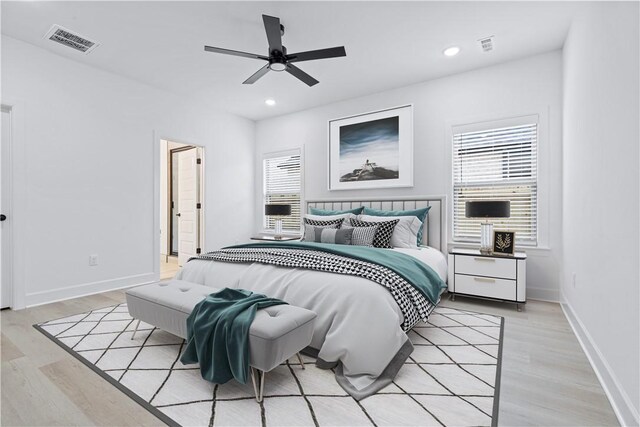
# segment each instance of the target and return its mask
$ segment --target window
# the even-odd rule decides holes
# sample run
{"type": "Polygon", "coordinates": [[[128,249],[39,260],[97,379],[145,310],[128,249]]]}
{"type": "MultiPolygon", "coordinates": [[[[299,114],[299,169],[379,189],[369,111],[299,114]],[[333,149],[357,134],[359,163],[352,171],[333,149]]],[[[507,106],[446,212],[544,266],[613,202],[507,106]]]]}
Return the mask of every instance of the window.
{"type": "Polygon", "coordinates": [[[494,229],[505,229],[516,232],[516,242],[525,245],[537,245],[537,196],[538,192],[537,173],[537,115],[504,121],[463,126],[454,126],[453,132],[453,241],[479,241],[481,220],[465,218],[465,202],[471,200],[509,200],[511,204],[511,218],[493,219],[494,229]]]}
{"type": "MultiPolygon", "coordinates": [[[[290,216],[282,217],[283,221],[283,231],[296,232],[300,232],[301,204],[301,159],[300,150],[292,150],[294,151],[267,154],[263,160],[263,176],[264,182],[263,187],[265,204],[290,204],[292,207],[292,212],[290,216]]],[[[275,229],[275,218],[264,216],[263,223],[265,230],[275,229]]]]}

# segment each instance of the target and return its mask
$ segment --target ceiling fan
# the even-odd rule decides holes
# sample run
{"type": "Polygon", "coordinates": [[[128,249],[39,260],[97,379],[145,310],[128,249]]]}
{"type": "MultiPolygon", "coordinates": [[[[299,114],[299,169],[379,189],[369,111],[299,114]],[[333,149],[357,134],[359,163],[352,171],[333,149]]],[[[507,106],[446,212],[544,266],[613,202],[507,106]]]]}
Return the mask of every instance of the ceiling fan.
{"type": "Polygon", "coordinates": [[[279,18],[266,15],[262,15],[269,46],[269,54],[265,56],[233,50],[208,46],[203,47],[205,51],[268,61],[267,64],[242,83],[245,84],[253,84],[271,70],[280,72],[285,71],[307,84],[309,86],[313,86],[319,82],[296,66],[292,63],[305,61],[338,57],[346,56],[346,52],[344,46],[288,54],[285,46],[282,45],[282,35],[284,35],[284,26],[280,24],[279,18]]]}

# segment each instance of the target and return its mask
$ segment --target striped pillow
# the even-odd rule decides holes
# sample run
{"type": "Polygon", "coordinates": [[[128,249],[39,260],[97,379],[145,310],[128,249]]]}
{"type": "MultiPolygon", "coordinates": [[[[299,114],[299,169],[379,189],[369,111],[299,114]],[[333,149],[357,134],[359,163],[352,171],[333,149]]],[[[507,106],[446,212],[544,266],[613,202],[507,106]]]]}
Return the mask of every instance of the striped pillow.
{"type": "Polygon", "coordinates": [[[320,228],[316,227],[315,233],[315,242],[337,244],[352,245],[352,239],[353,229],[340,229],[320,228]]]}
{"type": "Polygon", "coordinates": [[[323,229],[338,229],[340,224],[334,224],[322,226],[317,226],[306,224],[304,226],[304,235],[302,241],[318,242],[321,240],[316,240],[316,236],[319,236],[323,229]]]}

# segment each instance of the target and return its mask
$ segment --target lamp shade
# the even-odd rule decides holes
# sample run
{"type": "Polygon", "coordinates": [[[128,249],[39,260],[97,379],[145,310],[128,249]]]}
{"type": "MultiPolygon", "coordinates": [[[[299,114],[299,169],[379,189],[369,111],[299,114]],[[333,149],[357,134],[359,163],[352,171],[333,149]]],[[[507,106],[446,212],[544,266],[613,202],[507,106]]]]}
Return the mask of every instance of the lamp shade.
{"type": "Polygon", "coordinates": [[[285,204],[265,204],[265,215],[270,216],[286,216],[291,215],[291,205],[285,204]]]}
{"type": "Polygon", "coordinates": [[[506,218],[510,217],[510,201],[467,201],[465,205],[465,217],[470,218],[506,218]]]}

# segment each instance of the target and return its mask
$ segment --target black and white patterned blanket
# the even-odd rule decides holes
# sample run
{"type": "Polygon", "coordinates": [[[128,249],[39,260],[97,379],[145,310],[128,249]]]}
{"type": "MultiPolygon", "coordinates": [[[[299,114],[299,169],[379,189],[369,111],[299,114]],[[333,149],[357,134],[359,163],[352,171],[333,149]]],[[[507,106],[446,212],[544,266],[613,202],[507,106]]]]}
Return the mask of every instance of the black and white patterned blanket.
{"type": "Polygon", "coordinates": [[[372,281],[388,289],[404,315],[402,329],[406,332],[421,320],[426,322],[428,317],[435,307],[429,300],[410,283],[392,270],[378,264],[335,254],[315,250],[280,248],[227,248],[201,255],[191,259],[199,259],[223,262],[244,263],[260,263],[292,268],[300,268],[362,277],[372,281]]]}

